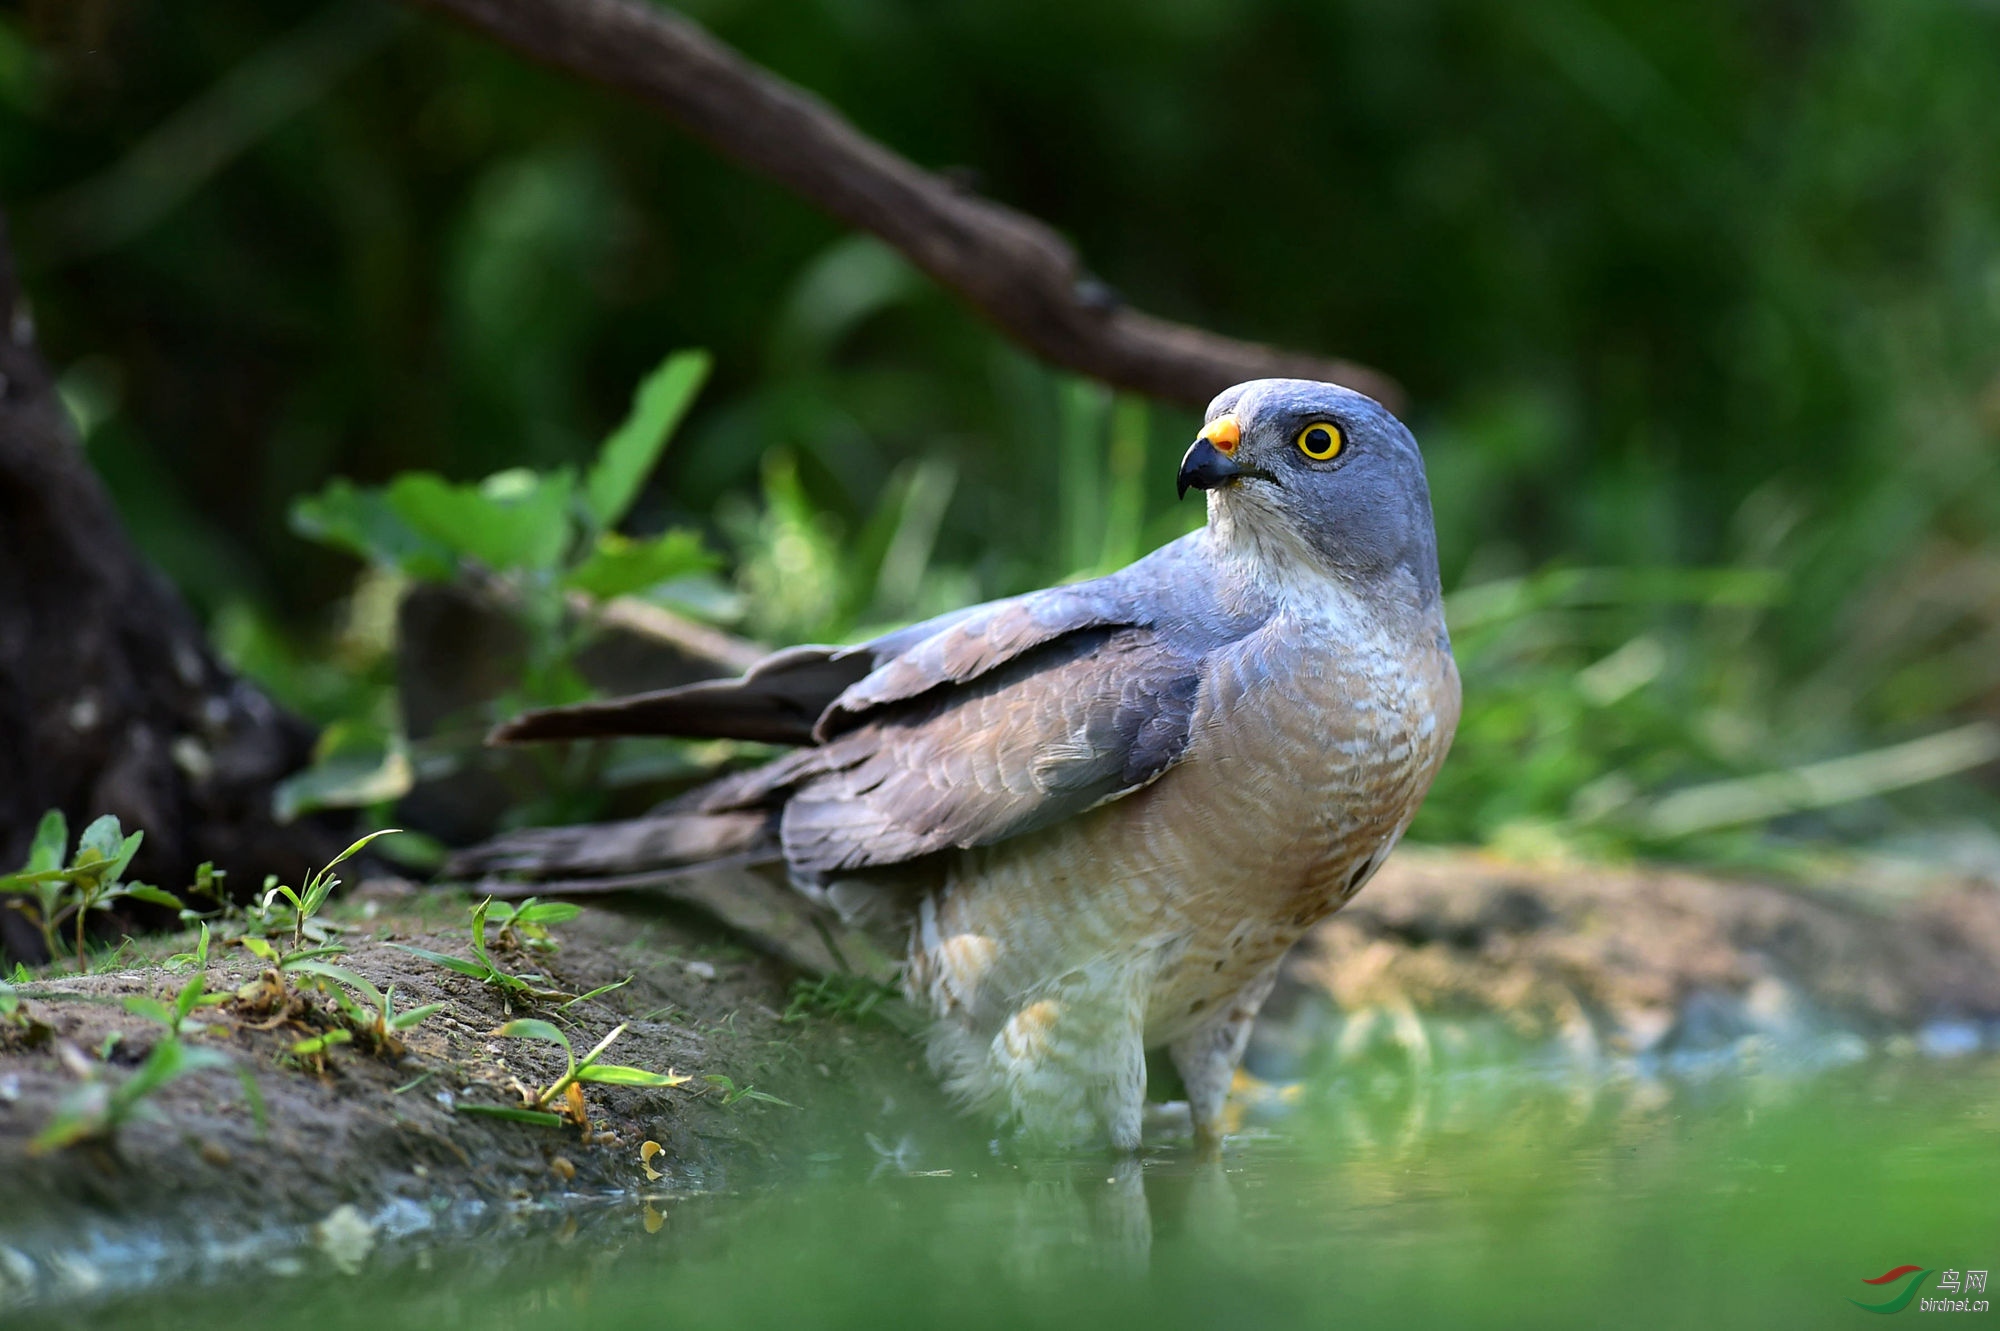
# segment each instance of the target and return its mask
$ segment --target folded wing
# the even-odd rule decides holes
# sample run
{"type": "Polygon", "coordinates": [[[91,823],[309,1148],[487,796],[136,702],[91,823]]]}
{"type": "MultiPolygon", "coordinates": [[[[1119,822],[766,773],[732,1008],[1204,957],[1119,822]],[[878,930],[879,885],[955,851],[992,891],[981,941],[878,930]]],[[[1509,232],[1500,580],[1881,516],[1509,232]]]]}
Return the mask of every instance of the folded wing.
{"type": "Polygon", "coordinates": [[[692,794],[676,811],[723,815],[758,811],[775,818],[784,859],[794,874],[811,880],[844,871],[899,864],[950,848],[986,845],[1050,824],[1149,784],[1182,758],[1198,720],[1205,660],[1262,623],[1258,613],[1223,614],[1202,601],[1181,549],[1172,545],[1116,576],[971,608],[852,648],[805,647],[777,653],[740,679],[527,715],[496,732],[499,741],[636,733],[724,736],[808,746],[757,769],[724,778],[692,794]]]}

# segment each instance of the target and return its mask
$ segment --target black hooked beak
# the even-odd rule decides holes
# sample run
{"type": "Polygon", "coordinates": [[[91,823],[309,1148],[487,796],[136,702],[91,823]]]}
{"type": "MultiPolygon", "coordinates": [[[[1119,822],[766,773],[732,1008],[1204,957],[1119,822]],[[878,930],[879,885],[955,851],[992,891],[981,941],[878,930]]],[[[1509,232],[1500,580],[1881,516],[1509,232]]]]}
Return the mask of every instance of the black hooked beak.
{"type": "Polygon", "coordinates": [[[1218,449],[1210,439],[1203,437],[1197,439],[1185,455],[1178,474],[1178,496],[1183,498],[1190,488],[1210,490],[1245,474],[1245,470],[1229,456],[1218,449]]]}

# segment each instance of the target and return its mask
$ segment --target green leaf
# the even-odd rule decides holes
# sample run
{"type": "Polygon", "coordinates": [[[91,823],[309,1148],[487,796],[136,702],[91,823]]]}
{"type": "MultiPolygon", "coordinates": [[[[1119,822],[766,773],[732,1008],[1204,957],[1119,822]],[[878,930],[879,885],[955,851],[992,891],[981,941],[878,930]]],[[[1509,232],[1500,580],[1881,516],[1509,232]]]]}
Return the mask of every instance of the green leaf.
{"type": "Polygon", "coordinates": [[[12,985],[4,981],[0,981],[0,1017],[12,1015],[19,1009],[20,1000],[16,991],[12,985]]]}
{"type": "Polygon", "coordinates": [[[122,851],[125,839],[119,819],[114,815],[106,814],[90,823],[80,838],[77,851],[78,863],[82,863],[85,852],[95,852],[93,863],[100,861],[115,861],[122,851]]]}
{"type": "Polygon", "coordinates": [[[266,1103],[254,1074],[247,1066],[238,1066],[236,1070],[246,1101],[249,1106],[258,1136],[262,1138],[268,1127],[268,1115],[266,1103]]]}
{"type": "Polygon", "coordinates": [[[200,1070],[233,1067],[232,1061],[218,1051],[191,1047],[170,1036],[159,1041],[139,1067],[114,1093],[114,1106],[133,1105],[182,1075],[200,1070]]]}
{"type": "Polygon", "coordinates": [[[718,557],[707,549],[697,531],[676,528],[649,540],[632,540],[610,531],[600,536],[591,554],[565,577],[566,586],[602,600],[638,592],[670,580],[710,570],[718,565],[718,557]]]}
{"type": "Polygon", "coordinates": [[[346,986],[364,998],[371,1007],[379,1011],[383,1005],[383,995],[380,989],[367,979],[348,969],[313,960],[293,961],[284,968],[288,971],[302,972],[335,981],[346,986]]]}
{"type": "Polygon", "coordinates": [[[123,894],[129,898],[179,910],[183,903],[176,896],[162,889],[142,883],[135,883],[126,886],[123,894]]]}
{"type": "Polygon", "coordinates": [[[402,829],[380,829],[363,836],[351,844],[331,860],[318,874],[324,875],[340,865],[380,838],[399,834],[402,829]]]}
{"type": "Polygon", "coordinates": [[[400,1031],[415,1027],[428,1017],[443,1009],[445,1005],[441,1003],[431,1003],[395,1015],[388,1023],[391,1029],[400,1031]]]}
{"type": "Polygon", "coordinates": [[[455,1114],[486,1117],[549,1127],[561,1127],[564,1122],[563,1116],[548,1112],[508,1106],[476,1105],[459,1104],[454,1109],[455,1114]]]}
{"type": "Polygon", "coordinates": [[[331,1047],[351,1043],[353,1037],[352,1032],[343,1028],[329,1031],[319,1036],[307,1038],[294,1043],[289,1048],[288,1052],[297,1056],[308,1056],[322,1053],[331,1047]]]}
{"type": "MultiPolygon", "coordinates": [[[[123,838],[115,853],[109,857],[112,861],[111,867],[104,873],[102,881],[107,884],[115,884],[121,879],[144,838],[143,830],[137,830],[123,838]]],[[[166,903],[178,908],[179,901],[170,897],[166,903]]]]}
{"type": "Polygon", "coordinates": [[[476,486],[455,485],[432,473],[407,473],[397,477],[388,489],[388,501],[393,510],[416,530],[495,571],[553,568],[563,557],[571,541],[570,505],[575,482],[568,470],[544,475],[521,469],[497,473],[476,486]]]}
{"type": "Polygon", "coordinates": [[[676,427],[680,423],[709,373],[712,358],[703,350],[683,350],[670,355],[638,386],[631,411],[625,421],[606,439],[586,480],[587,505],[600,530],[612,528],[626,515],[676,427]]]}
{"type": "Polygon", "coordinates": [[[169,1027],[176,1026],[178,1019],[176,1010],[160,1000],[147,996],[135,995],[126,997],[122,1003],[122,1010],[169,1027]]]}
{"type": "Polygon", "coordinates": [[[353,553],[378,564],[396,568],[412,577],[428,581],[450,581],[456,572],[452,549],[445,543],[418,530],[396,513],[383,491],[358,489],[347,480],[334,480],[318,495],[299,500],[290,511],[293,531],[308,539],[353,553]]]}
{"type": "Polygon", "coordinates": [[[560,1005],[560,1010],[565,1011],[580,1004],[597,998],[630,984],[635,977],[629,976],[621,980],[598,987],[567,1001],[560,1005]]]}
{"type": "MultiPolygon", "coordinates": [[[[281,822],[290,822],[305,813],[332,808],[365,808],[399,799],[414,787],[417,775],[405,745],[393,735],[373,745],[329,748],[324,737],[312,765],[280,782],[273,793],[273,815],[281,822]]],[[[328,728],[327,737],[338,735],[342,728],[338,723],[328,728]]]]}
{"type": "Polygon", "coordinates": [[[66,817],[60,809],[51,809],[44,814],[38,825],[23,873],[37,873],[60,869],[67,859],[68,833],[66,817]]]}
{"type": "Polygon", "coordinates": [[[189,1015],[201,1004],[205,989],[205,977],[197,974],[187,982],[176,995],[174,1006],[175,1013],[183,1019],[189,1015]]]}
{"type": "Polygon", "coordinates": [[[392,946],[461,974],[477,979],[486,980],[492,973],[491,967],[411,945],[389,944],[392,946]]]}
{"type": "Polygon", "coordinates": [[[278,954],[275,948],[266,940],[252,936],[244,936],[238,940],[241,946],[266,962],[275,963],[278,959],[278,954]]]}
{"type": "Polygon", "coordinates": [[[687,1074],[661,1074],[626,1065],[590,1064],[579,1069],[577,1073],[578,1080],[606,1084],[629,1086],[668,1087],[677,1086],[691,1080],[687,1074]]]}
{"type": "Polygon", "coordinates": [[[577,918],[582,914],[582,906],[571,902],[539,902],[515,912],[511,922],[519,924],[544,925],[568,922],[577,918]]]}
{"type": "Polygon", "coordinates": [[[280,963],[280,969],[288,971],[296,968],[309,961],[313,961],[323,957],[338,955],[348,950],[345,944],[331,944],[305,950],[285,956],[280,963]]]}
{"type": "Polygon", "coordinates": [[[89,1082],[74,1089],[63,1098],[49,1122],[31,1141],[28,1150],[32,1156],[67,1147],[102,1134],[109,1125],[111,1110],[111,1089],[102,1082],[89,1082]]]}
{"type": "Polygon", "coordinates": [[[489,897],[472,907],[470,913],[470,943],[476,958],[496,975],[502,973],[491,963],[486,946],[486,932],[487,916],[495,902],[489,897]]]}
{"type": "Polygon", "coordinates": [[[569,1039],[559,1028],[546,1021],[524,1018],[508,1022],[495,1030],[492,1034],[505,1038],[533,1039],[558,1044],[568,1052],[573,1052],[569,1039]]]}

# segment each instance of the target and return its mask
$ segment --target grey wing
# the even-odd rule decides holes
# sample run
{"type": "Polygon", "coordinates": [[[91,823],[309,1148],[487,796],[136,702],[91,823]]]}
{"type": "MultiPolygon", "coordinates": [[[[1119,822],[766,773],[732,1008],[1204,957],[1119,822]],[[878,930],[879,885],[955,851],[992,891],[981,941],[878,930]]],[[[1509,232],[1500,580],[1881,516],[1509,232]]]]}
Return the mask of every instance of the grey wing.
{"type": "Polygon", "coordinates": [[[743,678],[701,682],[682,687],[525,713],[496,727],[487,742],[501,744],[624,735],[671,735],[695,738],[730,738],[780,744],[810,744],[814,727],[828,703],[874,668],[871,658],[850,649],[804,646],[779,652],[755,664],[743,678]]]}
{"type": "Polygon", "coordinates": [[[808,876],[900,863],[942,850],[989,844],[1059,821],[1149,784],[1184,756],[1201,697],[1202,656],[1177,647],[1149,628],[1123,627],[1072,633],[958,686],[928,691],[911,701],[886,705],[829,742],[709,789],[700,806],[711,811],[780,806],[779,831],[784,857],[795,872],[808,876]]]}
{"type": "Polygon", "coordinates": [[[1130,621],[1130,611],[1101,583],[1087,583],[979,605],[951,613],[853,647],[798,646],[759,660],[742,678],[708,681],[659,691],[528,712],[495,728],[488,743],[505,744],[624,735],[669,735],[699,738],[730,738],[788,745],[814,744],[845,715],[971,678],[1068,632],[1130,621]]]}
{"type": "Polygon", "coordinates": [[[772,738],[812,746],[694,792],[679,809],[715,813],[759,809],[777,812],[784,858],[802,876],[898,864],[946,849],[990,844],[1058,821],[1149,784],[1182,758],[1198,717],[1205,660],[1263,623],[1261,611],[1224,614],[1206,599],[1204,570],[1188,567],[1189,546],[1178,541],[1112,577],[982,605],[852,648],[796,648],[763,662],[743,679],[530,715],[500,733],[504,739],[638,732],[772,738]]]}

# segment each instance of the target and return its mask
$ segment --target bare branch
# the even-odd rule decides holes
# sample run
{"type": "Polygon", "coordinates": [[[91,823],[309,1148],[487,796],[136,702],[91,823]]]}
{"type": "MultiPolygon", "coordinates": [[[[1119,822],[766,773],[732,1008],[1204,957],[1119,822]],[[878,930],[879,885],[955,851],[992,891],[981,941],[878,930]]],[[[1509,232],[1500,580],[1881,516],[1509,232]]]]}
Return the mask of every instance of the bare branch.
{"type": "Polygon", "coordinates": [[[874,233],[1024,346],[1060,366],[1160,398],[1198,404],[1234,382],[1268,376],[1313,378],[1345,384],[1396,407],[1403,395],[1393,379],[1365,366],[1231,339],[1131,310],[1081,268],[1072,247],[1037,219],[979,197],[913,164],[868,137],[815,97],[756,66],[680,15],[631,0],[407,0],[456,18],[549,65],[637,96],[724,154],[786,186],[849,225],[874,233]]]}

